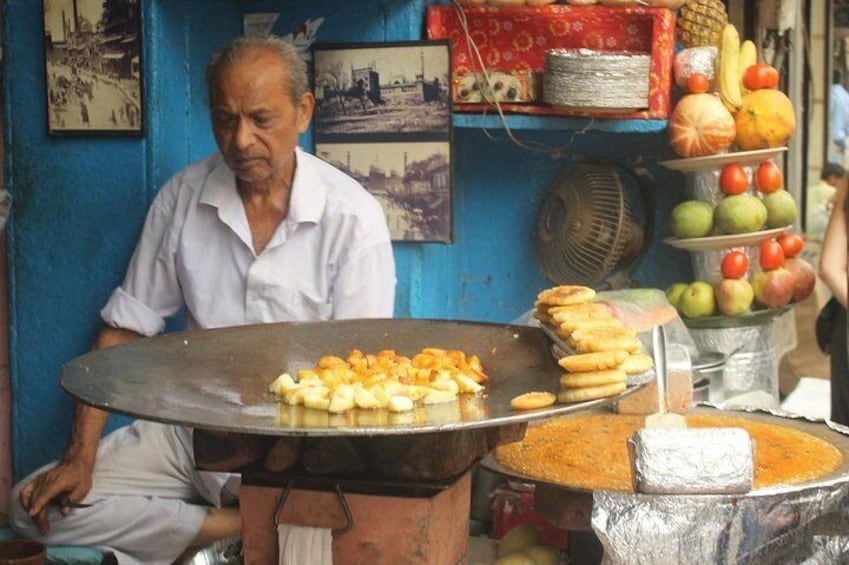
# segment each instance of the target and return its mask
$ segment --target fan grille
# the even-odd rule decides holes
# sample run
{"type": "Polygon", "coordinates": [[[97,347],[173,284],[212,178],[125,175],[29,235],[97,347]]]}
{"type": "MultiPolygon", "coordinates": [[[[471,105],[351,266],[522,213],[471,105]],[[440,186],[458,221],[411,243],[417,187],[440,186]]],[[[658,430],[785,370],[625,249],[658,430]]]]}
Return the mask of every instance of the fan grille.
{"type": "Polygon", "coordinates": [[[629,207],[620,175],[613,165],[586,163],[577,165],[559,174],[550,186],[544,198],[537,223],[536,258],[543,274],[555,284],[576,284],[595,286],[612,272],[635,237],[634,224],[630,219],[629,207]]]}

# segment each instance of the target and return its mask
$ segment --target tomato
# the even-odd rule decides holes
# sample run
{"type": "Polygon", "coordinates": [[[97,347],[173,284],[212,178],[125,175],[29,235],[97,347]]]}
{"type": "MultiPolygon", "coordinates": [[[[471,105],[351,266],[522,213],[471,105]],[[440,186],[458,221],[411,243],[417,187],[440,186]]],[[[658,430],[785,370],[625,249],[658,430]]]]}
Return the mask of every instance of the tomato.
{"type": "Polygon", "coordinates": [[[759,261],[760,265],[763,270],[771,270],[783,266],[785,258],[782,246],[774,239],[770,239],[761,243],[759,261]]]}
{"type": "Polygon", "coordinates": [[[777,237],[776,239],[783,251],[785,257],[794,257],[800,253],[804,246],[804,241],[802,237],[796,234],[790,233],[786,233],[777,237]]]}
{"type": "Polygon", "coordinates": [[[689,75],[687,79],[687,90],[691,93],[704,93],[709,91],[711,83],[709,78],[703,73],[696,72],[689,75]]]}
{"type": "Polygon", "coordinates": [[[777,88],[779,80],[779,74],[777,70],[769,64],[763,63],[759,63],[750,66],[745,70],[742,81],[744,86],[749,90],[768,89],[773,89],[777,88]]]}
{"type": "Polygon", "coordinates": [[[758,167],[754,177],[754,183],[757,189],[764,193],[770,193],[779,190],[783,187],[783,174],[780,168],[772,161],[764,161],[758,167]]]}
{"type": "Polygon", "coordinates": [[[721,270],[723,278],[738,279],[744,277],[748,270],[749,263],[748,258],[744,252],[740,251],[731,251],[723,257],[721,265],[721,270]]]}
{"type": "Polygon", "coordinates": [[[749,186],[749,179],[745,169],[739,163],[731,163],[724,165],[721,171],[719,180],[719,184],[721,192],[726,195],[733,195],[745,192],[749,186]]]}

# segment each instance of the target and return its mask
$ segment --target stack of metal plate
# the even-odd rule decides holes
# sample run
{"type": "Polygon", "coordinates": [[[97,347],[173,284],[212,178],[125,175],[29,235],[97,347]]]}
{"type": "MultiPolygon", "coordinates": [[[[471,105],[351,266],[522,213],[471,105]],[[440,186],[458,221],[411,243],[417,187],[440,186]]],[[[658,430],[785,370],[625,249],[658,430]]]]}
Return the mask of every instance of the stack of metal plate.
{"type": "Polygon", "coordinates": [[[620,110],[634,110],[648,107],[650,66],[650,55],[640,53],[599,51],[582,49],[554,49],[546,52],[543,92],[543,101],[551,105],[569,108],[615,111],[620,110]]]}

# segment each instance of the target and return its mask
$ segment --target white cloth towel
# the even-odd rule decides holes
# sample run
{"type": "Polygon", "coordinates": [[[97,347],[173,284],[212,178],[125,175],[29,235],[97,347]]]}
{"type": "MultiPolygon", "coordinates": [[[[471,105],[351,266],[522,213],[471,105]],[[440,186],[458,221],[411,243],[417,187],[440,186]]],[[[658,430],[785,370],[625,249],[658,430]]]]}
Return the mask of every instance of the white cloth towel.
{"type": "Polygon", "coordinates": [[[324,528],[306,527],[282,523],[277,526],[278,534],[278,544],[279,552],[278,565],[301,565],[305,564],[316,565],[333,565],[332,552],[332,530],[324,528]]]}

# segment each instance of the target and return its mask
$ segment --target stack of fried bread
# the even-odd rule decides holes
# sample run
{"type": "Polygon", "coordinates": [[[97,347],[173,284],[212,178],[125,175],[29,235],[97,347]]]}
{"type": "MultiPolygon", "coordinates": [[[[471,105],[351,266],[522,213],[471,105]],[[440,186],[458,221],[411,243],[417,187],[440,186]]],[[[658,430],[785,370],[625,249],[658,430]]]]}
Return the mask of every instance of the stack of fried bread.
{"type": "Polygon", "coordinates": [[[650,356],[642,352],[642,344],[638,338],[636,330],[626,327],[619,319],[613,316],[605,304],[596,300],[595,290],[585,286],[561,285],[541,291],[536,302],[534,316],[552,329],[574,353],[560,358],[558,363],[566,371],[560,378],[561,390],[557,400],[562,403],[581,402],[616,395],[626,390],[627,375],[644,373],[653,367],[653,362],[650,356]]]}

